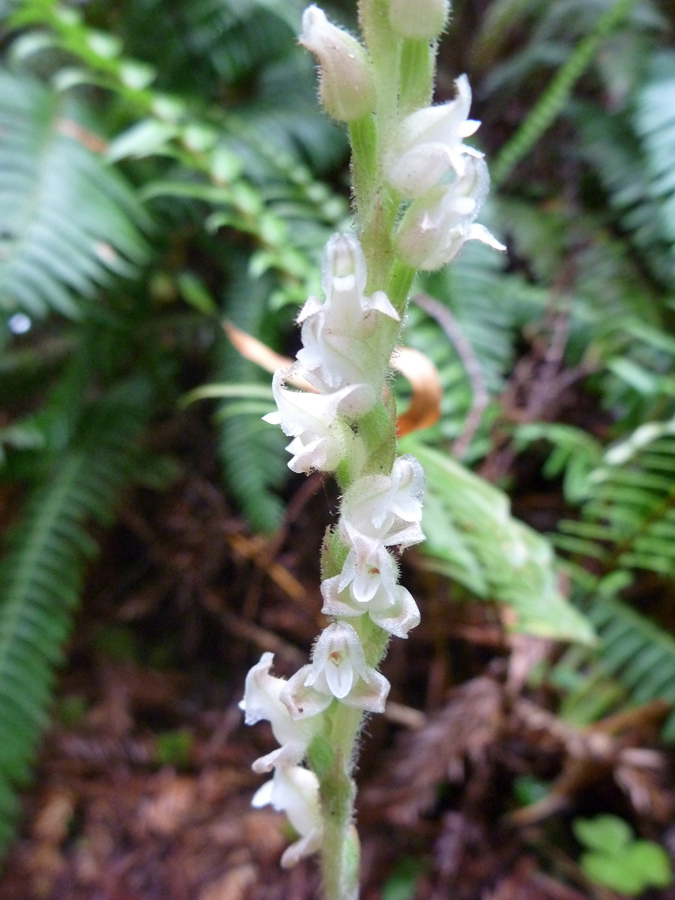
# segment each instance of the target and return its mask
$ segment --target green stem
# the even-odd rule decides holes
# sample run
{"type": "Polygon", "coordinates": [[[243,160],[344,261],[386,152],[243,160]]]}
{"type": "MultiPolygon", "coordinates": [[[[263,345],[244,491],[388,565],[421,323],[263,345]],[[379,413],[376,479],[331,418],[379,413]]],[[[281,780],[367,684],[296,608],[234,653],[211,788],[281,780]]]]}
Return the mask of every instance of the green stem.
{"type": "Polygon", "coordinates": [[[349,134],[352,152],[352,177],[356,219],[362,221],[370,219],[378,182],[378,158],[377,131],[374,118],[371,114],[363,118],[351,122],[349,126],[349,134]]]}
{"type": "Polygon", "coordinates": [[[430,104],[433,91],[433,82],[435,66],[435,51],[427,40],[416,40],[404,39],[402,48],[400,68],[401,72],[400,110],[403,115],[430,104]]]}
{"type": "Polygon", "coordinates": [[[403,318],[406,309],[408,297],[416,274],[416,270],[401,261],[397,259],[391,269],[387,286],[387,294],[392,304],[403,318]]]}
{"type": "Polygon", "coordinates": [[[310,757],[319,778],[323,820],[322,859],[323,889],[325,900],[358,900],[359,862],[359,842],[353,823],[353,810],[356,791],[352,776],[354,750],[362,719],[362,712],[334,701],[324,720],[324,740],[332,752],[320,758],[320,742],[315,742],[314,754],[310,753],[310,757]]]}

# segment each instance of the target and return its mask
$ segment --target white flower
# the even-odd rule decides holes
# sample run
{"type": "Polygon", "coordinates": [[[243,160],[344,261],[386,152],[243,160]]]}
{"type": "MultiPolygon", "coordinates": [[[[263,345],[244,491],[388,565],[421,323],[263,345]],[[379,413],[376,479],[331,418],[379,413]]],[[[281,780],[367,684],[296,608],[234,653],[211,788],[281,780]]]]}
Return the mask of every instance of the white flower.
{"type": "Polygon", "coordinates": [[[293,719],[297,720],[317,715],[327,709],[335,698],[348,706],[374,712],[382,712],[390,686],[386,678],[374,669],[367,666],[359,637],[353,627],[343,622],[336,622],[325,628],[315,645],[311,664],[303,667],[289,680],[281,693],[281,701],[286,704],[293,719]]]}
{"type": "Polygon", "coordinates": [[[293,866],[301,859],[317,851],[321,847],[322,827],[319,800],[319,783],[314,773],[298,765],[287,768],[276,768],[272,779],[261,786],[252,799],[252,805],[257,808],[270,804],[277,810],[285,812],[293,827],[300,836],[300,840],[289,846],[281,857],[281,864],[285,869],[293,866]]]}
{"type": "Polygon", "coordinates": [[[432,271],[442,267],[453,259],[467,240],[477,239],[499,250],[506,249],[483,225],[473,224],[488,192],[489,178],[486,164],[482,159],[468,158],[464,173],[448,186],[439,186],[412,204],[404,216],[395,239],[396,252],[408,265],[421,270],[432,271]]]}
{"type": "Polygon", "coordinates": [[[455,82],[457,93],[456,99],[445,104],[417,110],[405,118],[401,124],[398,138],[388,154],[385,164],[387,181],[405,197],[414,198],[419,197],[435,187],[451,168],[459,177],[465,173],[466,157],[483,157],[479,151],[462,143],[463,139],[470,136],[478,129],[480,122],[468,119],[471,102],[471,89],[466,75],[461,75],[455,82]]]}
{"type": "Polygon", "coordinates": [[[424,491],[424,469],[411,454],[396,458],[390,476],[380,475],[368,475],[357,480],[347,489],[343,497],[341,527],[345,539],[352,544],[358,539],[355,534],[379,539],[387,546],[397,545],[409,546],[425,539],[420,524],[422,516],[422,503],[424,491]]]}
{"type": "Polygon", "coordinates": [[[326,112],[336,120],[346,122],[358,119],[373,111],[376,98],[374,82],[370,60],[365,50],[359,42],[347,32],[328,22],[323,11],[313,4],[305,10],[302,20],[303,32],[298,41],[318,57],[320,65],[320,96],[326,112]]]}
{"type": "Polygon", "coordinates": [[[318,298],[310,297],[299,314],[298,321],[302,326],[302,348],[296,356],[310,381],[322,392],[338,389],[350,384],[368,383],[373,386],[375,398],[379,395],[389,363],[392,329],[384,327],[382,315],[398,323],[401,319],[384,292],[378,291],[370,297],[365,296],[366,276],[366,263],[358,238],[349,234],[334,234],[327,243],[324,253],[322,267],[322,285],[325,297],[324,304],[318,298]]]}
{"type": "Polygon", "coordinates": [[[364,384],[351,384],[331,393],[321,394],[291,390],[284,387],[284,380],[300,368],[295,366],[286,370],[280,369],[275,372],[273,379],[273,392],[278,410],[263,417],[266,422],[280,425],[285,434],[294,438],[286,449],[294,455],[288,464],[294,472],[308,472],[312,470],[333,471],[344,457],[348,455],[348,445],[352,444],[354,436],[345,417],[354,418],[370,408],[375,401],[372,386],[364,384]]]}
{"type": "Polygon", "coordinates": [[[280,701],[280,694],[287,680],[270,675],[270,670],[273,663],[273,653],[265,652],[259,662],[249,670],[246,680],[244,697],[239,706],[245,713],[245,721],[248,726],[263,720],[270,722],[274,737],[281,746],[276,750],[256,760],[251,767],[258,773],[269,771],[276,766],[295,765],[303,759],[314,732],[314,722],[293,722],[286,706],[280,701]]]}
{"type": "Polygon", "coordinates": [[[322,612],[327,615],[346,617],[360,616],[367,613],[373,622],[391,634],[405,638],[409,630],[419,624],[420,614],[412,595],[404,588],[397,584],[398,568],[394,559],[379,540],[352,533],[352,546],[346,559],[341,573],[322,582],[321,590],[324,601],[322,612]]]}

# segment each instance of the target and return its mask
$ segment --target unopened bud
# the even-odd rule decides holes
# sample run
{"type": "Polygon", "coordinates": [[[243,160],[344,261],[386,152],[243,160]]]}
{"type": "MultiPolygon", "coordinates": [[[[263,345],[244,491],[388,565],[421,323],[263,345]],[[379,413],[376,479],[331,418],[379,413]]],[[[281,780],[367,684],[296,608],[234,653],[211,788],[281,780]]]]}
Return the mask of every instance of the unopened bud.
{"type": "Polygon", "coordinates": [[[346,31],[328,22],[324,13],[319,7],[312,5],[305,10],[302,21],[303,30],[299,42],[317,56],[320,66],[320,94],[324,108],[330,116],[339,121],[348,122],[364,117],[374,109],[376,100],[375,89],[370,60],[363,46],[346,31]]]}
{"type": "Polygon", "coordinates": [[[445,27],[449,13],[450,3],[446,0],[400,0],[390,0],[389,13],[389,19],[392,29],[404,37],[411,39],[433,40],[439,37],[445,27]]]}

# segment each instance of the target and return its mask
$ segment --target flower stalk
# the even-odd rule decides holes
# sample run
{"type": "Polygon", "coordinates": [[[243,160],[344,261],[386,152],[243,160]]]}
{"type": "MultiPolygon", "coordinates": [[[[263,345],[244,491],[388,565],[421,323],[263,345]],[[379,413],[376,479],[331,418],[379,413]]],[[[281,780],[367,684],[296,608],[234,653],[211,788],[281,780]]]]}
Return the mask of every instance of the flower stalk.
{"type": "Polygon", "coordinates": [[[448,0],[359,0],[362,41],[327,21],[323,11],[312,5],[304,13],[301,43],[317,56],[321,96],[327,114],[348,125],[351,140],[355,234],[334,234],[325,248],[322,266],[323,298],[309,297],[298,317],[303,345],[292,367],[274,373],[273,391],[277,409],[264,418],[288,434],[291,470],[332,472],[342,491],[339,521],[327,530],[321,557],[323,613],[332,620],[315,641],[310,661],[286,681],[271,674],[273,656],[267,652],[249,673],[242,705],[248,725],[266,718],[280,747],[252,764],[256,772],[272,772],[272,778],[254,796],[254,806],[268,803],[285,812],[300,837],[282,856],[282,866],[292,865],[306,855],[321,851],[324,900],[358,900],[359,844],[354,822],[356,744],[366,715],[383,712],[390,685],[379,669],[391,636],[405,639],[421,618],[413,596],[399,582],[399,556],[404,549],[425,539],[421,527],[424,473],[414,456],[397,456],[395,403],[387,387],[390,359],[397,342],[415,272],[443,267],[471,238],[502,247],[476,219],[487,190],[489,176],[481,153],[464,142],[480,124],[468,118],[472,95],[465,75],[457,79],[455,100],[431,107],[436,43],[448,20],[448,0]],[[299,375],[309,391],[295,390],[287,383],[299,375]]]}

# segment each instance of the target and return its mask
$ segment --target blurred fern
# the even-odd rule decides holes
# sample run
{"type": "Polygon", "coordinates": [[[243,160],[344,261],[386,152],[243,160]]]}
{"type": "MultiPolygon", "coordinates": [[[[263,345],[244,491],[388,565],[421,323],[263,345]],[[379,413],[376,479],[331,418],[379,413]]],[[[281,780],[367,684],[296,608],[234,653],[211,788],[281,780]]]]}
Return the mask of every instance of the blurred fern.
{"type": "Polygon", "coordinates": [[[138,273],[138,266],[147,259],[148,249],[141,232],[149,227],[149,217],[121,176],[102,160],[103,141],[88,130],[83,109],[71,98],[64,98],[27,74],[0,70],[0,185],[3,193],[0,205],[0,306],[9,312],[19,309],[32,316],[44,317],[50,311],[73,317],[81,314],[81,301],[93,299],[103,284],[109,283],[111,274],[131,276],[138,273]]]}
{"type": "Polygon", "coordinates": [[[426,540],[421,549],[425,567],[459,582],[477,596],[500,604],[510,611],[506,618],[515,630],[546,637],[591,643],[594,636],[583,615],[576,611],[560,593],[552,551],[546,539],[511,516],[508,498],[503,493],[448,457],[407,437],[401,444],[401,450],[413,453],[424,466],[427,482],[423,521],[426,540]]]}
{"type": "Polygon", "coordinates": [[[538,100],[535,106],[510,140],[504,145],[492,167],[492,176],[496,184],[502,183],[511,170],[532,148],[567,104],[568,98],[573,86],[598,51],[601,42],[624,18],[635,0],[616,0],[616,2],[600,16],[590,32],[577,45],[556,74],[550,84],[538,100]]]}
{"type": "Polygon", "coordinates": [[[72,622],[73,611],[79,599],[85,565],[97,547],[88,530],[90,522],[109,522],[123,484],[129,475],[134,442],[148,417],[147,393],[132,385],[127,385],[89,409],[82,417],[72,441],[52,460],[49,470],[31,492],[21,515],[7,539],[7,551],[0,564],[0,814],[0,854],[6,850],[16,813],[16,789],[26,782],[40,732],[47,723],[55,674],[72,622]]]}

